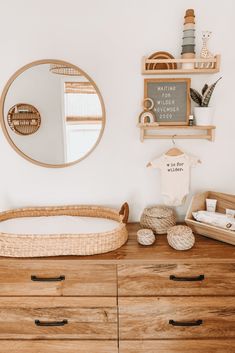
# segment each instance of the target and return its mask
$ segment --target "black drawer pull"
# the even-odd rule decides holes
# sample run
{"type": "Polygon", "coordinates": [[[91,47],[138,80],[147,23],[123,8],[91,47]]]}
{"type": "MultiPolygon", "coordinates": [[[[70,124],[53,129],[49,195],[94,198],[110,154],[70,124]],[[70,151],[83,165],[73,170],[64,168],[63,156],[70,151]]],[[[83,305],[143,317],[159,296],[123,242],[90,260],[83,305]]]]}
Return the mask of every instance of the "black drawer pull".
{"type": "Polygon", "coordinates": [[[65,276],[53,277],[55,278],[51,277],[53,278],[41,278],[34,275],[32,275],[31,278],[32,281],[39,282],[54,282],[61,281],[65,280],[65,276]]]}
{"type": "Polygon", "coordinates": [[[178,277],[174,275],[170,275],[169,279],[175,281],[189,281],[191,282],[202,281],[206,278],[205,277],[204,275],[201,275],[193,277],[178,277]]]}
{"type": "Polygon", "coordinates": [[[194,326],[199,326],[203,324],[203,321],[202,320],[198,320],[191,322],[182,322],[171,320],[169,320],[169,324],[175,326],[189,327],[194,326]]]}
{"type": "Polygon", "coordinates": [[[63,326],[67,324],[68,324],[68,320],[64,319],[64,320],[56,322],[57,321],[53,322],[42,322],[39,320],[35,320],[35,325],[38,326],[42,326],[46,327],[51,326],[49,327],[56,326],[63,326]]]}

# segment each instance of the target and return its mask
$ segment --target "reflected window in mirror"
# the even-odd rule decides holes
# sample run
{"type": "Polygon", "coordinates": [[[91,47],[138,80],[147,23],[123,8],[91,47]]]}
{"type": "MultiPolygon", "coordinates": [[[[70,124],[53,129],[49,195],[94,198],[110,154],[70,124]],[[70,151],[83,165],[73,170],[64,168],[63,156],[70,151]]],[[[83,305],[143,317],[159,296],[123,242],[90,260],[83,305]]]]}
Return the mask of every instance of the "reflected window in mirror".
{"type": "Polygon", "coordinates": [[[79,82],[75,81],[65,82],[64,87],[64,103],[66,131],[67,160],[70,161],[74,160],[75,156],[75,151],[79,151],[78,157],[80,158],[90,150],[97,140],[102,128],[102,111],[98,95],[93,85],[87,81],[83,80],[79,82]]]}

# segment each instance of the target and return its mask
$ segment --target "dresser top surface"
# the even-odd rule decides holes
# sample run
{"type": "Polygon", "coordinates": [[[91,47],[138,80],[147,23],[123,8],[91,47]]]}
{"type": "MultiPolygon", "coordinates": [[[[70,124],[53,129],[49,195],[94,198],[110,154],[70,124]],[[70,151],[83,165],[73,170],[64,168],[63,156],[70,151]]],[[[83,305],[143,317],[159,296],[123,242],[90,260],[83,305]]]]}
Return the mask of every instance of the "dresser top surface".
{"type": "Polygon", "coordinates": [[[31,258],[21,259],[0,257],[0,263],[3,261],[29,261],[33,262],[38,261],[61,261],[72,260],[81,263],[150,263],[219,263],[228,263],[235,262],[235,246],[197,235],[195,245],[192,249],[185,251],[176,251],[169,246],[167,240],[166,235],[157,235],[155,244],[150,246],[142,246],[137,243],[136,236],[137,231],[141,226],[137,223],[131,223],[127,225],[129,236],[128,242],[120,248],[114,251],[104,254],[88,256],[68,256],[40,258],[31,258]]]}

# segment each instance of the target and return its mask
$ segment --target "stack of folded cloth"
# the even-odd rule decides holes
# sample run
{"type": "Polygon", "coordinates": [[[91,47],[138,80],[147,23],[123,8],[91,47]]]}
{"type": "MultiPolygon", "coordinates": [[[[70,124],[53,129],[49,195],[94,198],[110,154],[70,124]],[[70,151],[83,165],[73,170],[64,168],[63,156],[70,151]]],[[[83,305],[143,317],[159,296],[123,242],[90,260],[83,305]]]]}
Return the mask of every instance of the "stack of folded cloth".
{"type": "Polygon", "coordinates": [[[235,219],[230,216],[216,212],[211,212],[200,210],[202,211],[192,212],[194,219],[200,222],[212,225],[216,227],[223,228],[229,230],[235,231],[235,219]]]}
{"type": "MultiPolygon", "coordinates": [[[[195,57],[195,17],[194,10],[192,9],[187,9],[185,15],[184,19],[185,18],[183,35],[182,56],[183,59],[194,59],[195,57]]],[[[194,67],[194,63],[183,63],[182,65],[182,69],[193,69],[194,67]]]]}

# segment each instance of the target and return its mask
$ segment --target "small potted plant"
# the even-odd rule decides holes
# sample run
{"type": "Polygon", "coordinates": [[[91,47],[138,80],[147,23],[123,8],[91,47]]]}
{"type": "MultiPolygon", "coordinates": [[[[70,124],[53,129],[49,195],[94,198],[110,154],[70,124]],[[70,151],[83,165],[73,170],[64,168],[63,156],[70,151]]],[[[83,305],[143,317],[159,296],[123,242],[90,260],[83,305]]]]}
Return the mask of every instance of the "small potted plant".
{"type": "Polygon", "coordinates": [[[209,107],[210,100],[211,98],[216,85],[221,78],[221,76],[218,80],[211,85],[205,84],[200,94],[196,89],[190,88],[190,95],[192,99],[192,100],[199,106],[194,108],[194,112],[196,123],[196,125],[203,125],[203,126],[212,124],[213,114],[213,109],[210,105],[209,107]]]}

